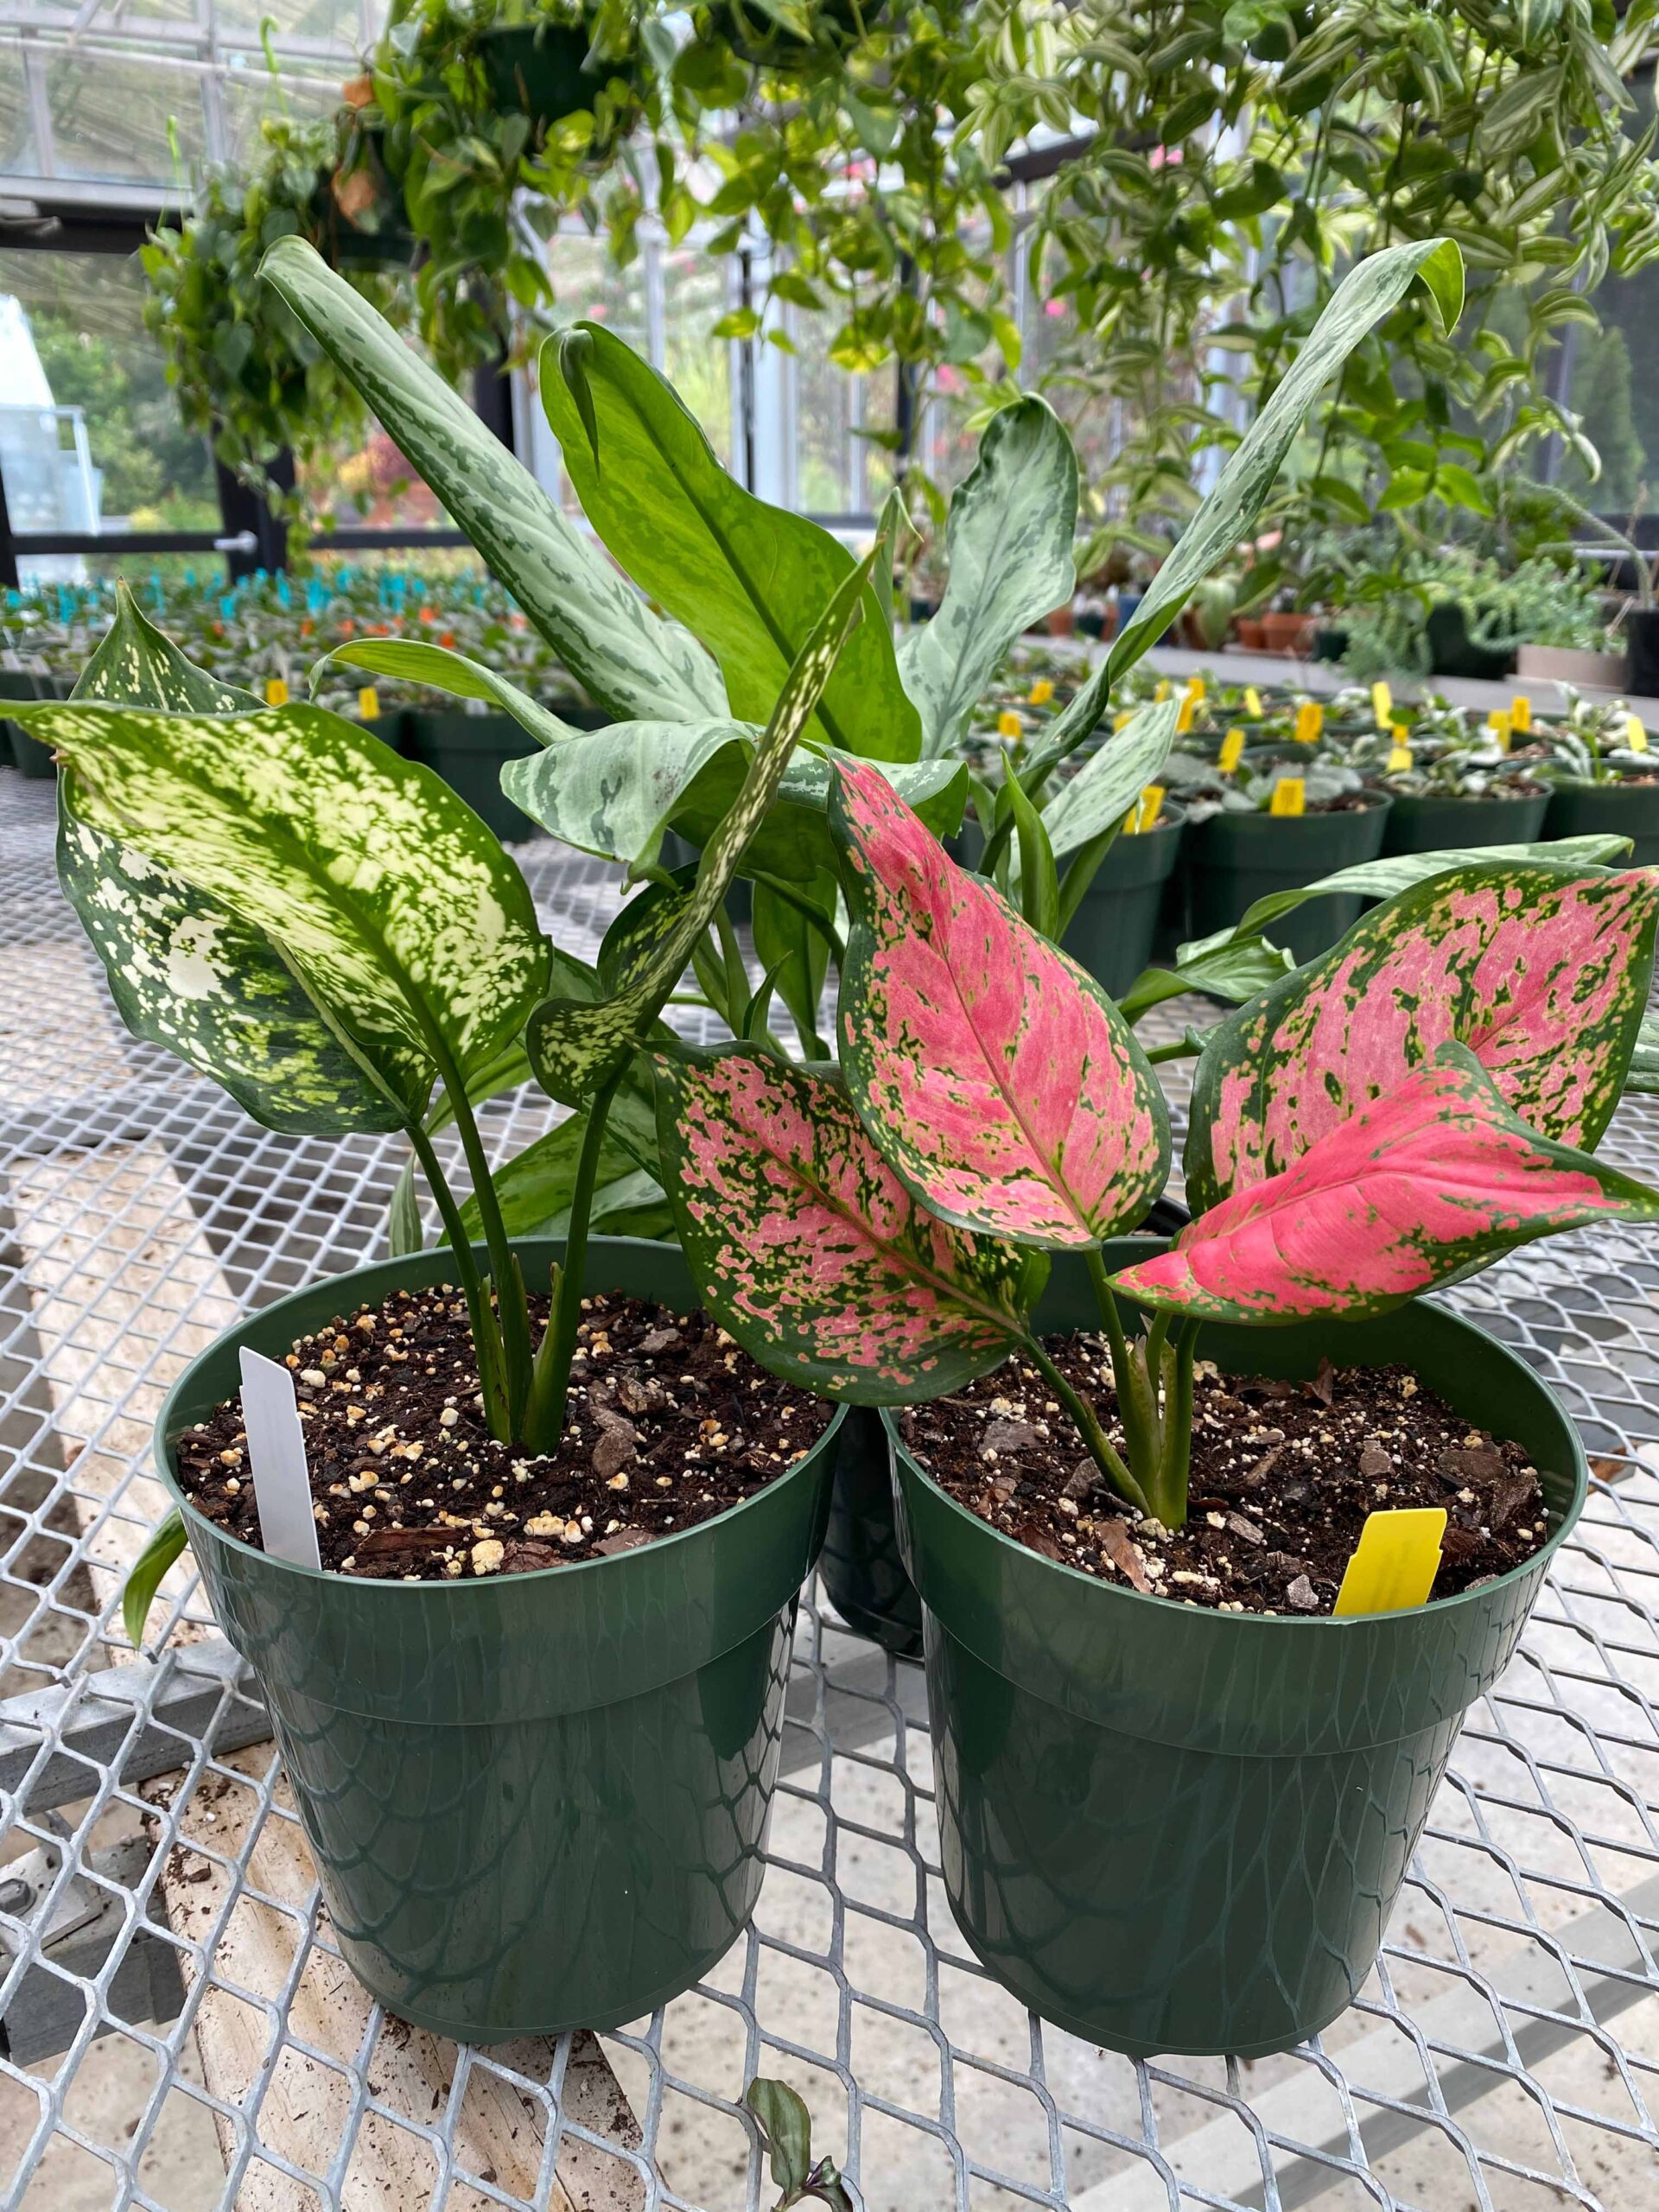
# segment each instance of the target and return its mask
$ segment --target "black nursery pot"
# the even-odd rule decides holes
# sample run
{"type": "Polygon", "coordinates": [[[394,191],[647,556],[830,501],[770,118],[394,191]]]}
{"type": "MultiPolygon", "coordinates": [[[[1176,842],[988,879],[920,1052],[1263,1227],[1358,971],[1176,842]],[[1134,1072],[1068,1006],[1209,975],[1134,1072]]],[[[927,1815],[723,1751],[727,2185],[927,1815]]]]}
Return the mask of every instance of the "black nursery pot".
{"type": "MultiPolygon", "coordinates": [[[[1236,925],[1258,898],[1300,887],[1344,868],[1378,857],[1392,804],[1387,795],[1370,794],[1363,806],[1294,817],[1277,817],[1264,813],[1218,813],[1189,830],[1185,874],[1191,895],[1192,934],[1198,938],[1236,925]]],[[[1316,957],[1338,941],[1357,919],[1363,902],[1357,893],[1320,896],[1282,917],[1273,926],[1274,941],[1288,947],[1299,964],[1316,957]]]]}
{"type": "Polygon", "coordinates": [[[1465,611],[1459,602],[1447,601],[1430,607],[1425,622],[1433,676],[1498,680],[1513,673],[1516,656],[1513,651],[1497,651],[1479,646],[1469,635],[1465,611]]]}
{"type": "Polygon", "coordinates": [[[1659,696],[1659,607],[1652,608],[1633,608],[1624,618],[1624,628],[1629,661],[1628,679],[1630,692],[1641,696],[1659,696]]]}
{"type": "Polygon", "coordinates": [[[550,23],[492,29],[480,41],[479,52],[494,105],[499,111],[521,112],[543,125],[592,107],[594,97],[606,81],[602,73],[589,73],[583,67],[590,42],[585,30],[550,23]]]}
{"type": "Polygon", "coordinates": [[[1659,866],[1659,783],[1618,782],[1605,784],[1564,780],[1554,787],[1549,798],[1544,830],[1550,839],[1604,833],[1628,836],[1634,842],[1630,866],[1659,866]]]}

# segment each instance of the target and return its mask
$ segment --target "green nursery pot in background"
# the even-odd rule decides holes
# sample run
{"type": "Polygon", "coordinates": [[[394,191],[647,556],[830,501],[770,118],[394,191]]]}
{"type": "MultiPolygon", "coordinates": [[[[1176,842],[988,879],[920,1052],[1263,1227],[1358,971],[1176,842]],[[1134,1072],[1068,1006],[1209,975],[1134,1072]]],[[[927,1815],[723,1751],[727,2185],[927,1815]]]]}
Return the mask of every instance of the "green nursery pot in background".
{"type": "MultiPolygon", "coordinates": [[[[156,1446],[222,1629],[257,1673],[343,1955],[372,1994],[395,2013],[431,2031],[474,2043],[613,2025],[646,2015],[706,1974],[747,1924],[761,1885],[763,1841],[778,1768],[795,1600],[822,1541],[838,1420],[812,1452],[752,1498],[711,1521],[620,1555],[534,1573],[438,1583],[361,1580],[279,1562],[215,1528],[178,1491],[173,1446],[180,1435],[238,1389],[243,1344],[279,1358],[296,1338],[397,1287],[419,1288],[449,1279],[454,1257],[443,1249],[379,1263],[315,1286],[265,1308],[223,1337],[186,1370],[161,1414],[156,1446]]],[[[588,1250],[588,1284],[688,1308],[696,1295],[677,1249],[641,1240],[594,1237],[588,1250]]],[[[563,1243],[537,1238],[516,1245],[528,1281],[544,1283],[563,1243]]]]}
{"type": "Polygon", "coordinates": [[[1185,818],[1179,809],[1167,807],[1154,829],[1130,836],[1120,834],[1109,850],[1064,935],[1063,946],[1114,998],[1121,997],[1152,961],[1161,905],[1181,849],[1185,818]]]}
{"type": "MultiPolygon", "coordinates": [[[[1270,893],[1303,886],[1341,868],[1379,856],[1391,802],[1386,795],[1368,794],[1365,805],[1330,813],[1277,817],[1264,813],[1221,812],[1187,830],[1183,863],[1190,895],[1192,935],[1200,938],[1236,925],[1255,900],[1270,893]]],[[[1316,957],[1334,944],[1358,918],[1363,901],[1357,895],[1337,894],[1310,900],[1274,925],[1273,939],[1290,950],[1299,965],[1316,957]]]]}
{"type": "Polygon", "coordinates": [[[1659,784],[1616,783],[1601,785],[1576,781],[1563,781],[1554,785],[1548,802],[1545,831],[1550,838],[1608,833],[1630,836],[1634,842],[1629,866],[1659,865],[1659,784]]]}
{"type": "MultiPolygon", "coordinates": [[[[1417,1304],[1369,1323],[1204,1329],[1198,1353],[1231,1372],[1311,1378],[1320,1364],[1408,1364],[1471,1421],[1522,1443],[1541,1473],[1554,1528],[1542,1553],[1482,1588],[1407,1611],[1346,1620],[1225,1615],[1111,1586],[1018,1546],[948,1497],[894,1433],[900,1542],[922,1598],[944,1886],[963,1934],[981,1961],[1015,1997],[1072,2034],[1132,2055],[1266,2055],[1317,2033],[1344,2011],[1370,1972],[1465,1713],[1510,1661],[1554,1554],[1581,1508],[1588,1475],[1577,1430],[1546,1386],[1511,1351],[1443,1308],[1417,1304]]],[[[1058,1254],[1037,1324],[1047,1332],[1098,1321],[1082,1258],[1058,1254]]],[[[1114,1268],[1158,1247],[1128,1239],[1107,1252],[1114,1268]]]]}
{"type": "Polygon", "coordinates": [[[1538,840],[1542,835],[1551,795],[1543,791],[1510,796],[1471,798],[1441,795],[1393,794],[1383,836],[1382,855],[1389,856],[1538,840]]]}

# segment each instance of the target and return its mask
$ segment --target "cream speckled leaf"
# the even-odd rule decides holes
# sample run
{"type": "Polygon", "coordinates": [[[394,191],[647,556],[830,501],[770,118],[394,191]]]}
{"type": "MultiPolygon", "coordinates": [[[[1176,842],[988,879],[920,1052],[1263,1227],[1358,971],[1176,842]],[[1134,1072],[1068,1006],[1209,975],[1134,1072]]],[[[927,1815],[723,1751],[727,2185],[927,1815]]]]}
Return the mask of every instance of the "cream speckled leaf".
{"type": "MultiPolygon", "coordinates": [[[[160,1044],[223,1086],[254,1119],[282,1132],[327,1134],[395,1128],[402,1117],[340,1046],[270,941],[211,897],[133,847],[81,819],[79,785],[67,760],[59,775],[58,879],[105,969],[116,1008],[133,1034],[160,1044]]],[[[74,697],[181,711],[224,712],[257,708],[257,702],[198,669],[140,612],[123,584],[114,621],[81,674],[74,697]]]]}
{"type": "Polygon", "coordinates": [[[422,1113],[442,1058],[460,1069],[512,1036],[544,988],[548,954],[523,877],[486,826],[429,771],[400,759],[370,733],[315,708],[295,706],[238,715],[168,715],[73,701],[24,708],[31,728],[58,748],[76,776],[78,805],[89,826],[137,846],[274,941],[324,1016],[361,1057],[408,1120],[422,1113]]]}
{"type": "Polygon", "coordinates": [[[581,1105],[613,1076],[645,1037],[722,901],[746,849],[773,803],[792,748],[807,727],[845,642],[861,623],[874,553],[845,575],[789,673],[740,792],[705,847],[696,880],[678,901],[679,921],[657,936],[652,957],[630,969],[626,984],[613,995],[594,1004],[550,997],[535,1010],[526,1030],[526,1045],[538,1079],[555,1099],[581,1105]]]}
{"type": "Polygon", "coordinates": [[[589,694],[618,716],[704,717],[726,711],[721,674],[690,636],[657,614],[482,423],[473,410],[302,239],[289,236],[272,245],[261,272],[377,416],[460,527],[589,694]]]}
{"type": "Polygon", "coordinates": [[[906,633],[899,646],[899,665],[906,689],[922,713],[924,753],[935,757],[951,752],[1002,657],[1028,626],[1071,599],[1076,584],[1073,550],[1077,500],[1077,467],[1071,438],[1046,401],[1032,394],[996,412],[983,435],[973,471],[952,497],[946,529],[947,583],[938,611],[928,623],[906,633]]]}
{"type": "MultiPolygon", "coordinates": [[[[769,505],[738,485],[721,466],[702,429],[666,380],[613,333],[587,321],[547,341],[540,359],[540,391],[571,482],[598,537],[639,586],[701,638],[721,666],[730,713],[753,724],[766,720],[821,610],[852,569],[852,556],[834,536],[806,518],[769,505]]],[[[816,711],[815,736],[865,758],[914,760],[920,749],[919,718],[899,679],[891,632],[871,591],[865,622],[832,675],[816,711]]]]}

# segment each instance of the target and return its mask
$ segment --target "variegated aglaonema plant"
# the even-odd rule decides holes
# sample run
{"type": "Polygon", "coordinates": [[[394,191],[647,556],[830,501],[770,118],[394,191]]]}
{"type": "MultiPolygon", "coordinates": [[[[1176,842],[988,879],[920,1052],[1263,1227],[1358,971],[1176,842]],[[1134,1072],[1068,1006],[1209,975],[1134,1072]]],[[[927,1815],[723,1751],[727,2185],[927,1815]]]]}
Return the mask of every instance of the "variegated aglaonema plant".
{"type": "Polygon", "coordinates": [[[1154,1074],[1116,1005],[983,879],[957,867],[879,774],[842,763],[830,803],[852,924],[838,1006],[839,1069],[798,1068],[759,1048],[657,1055],[659,1136],[683,1249],[707,1300],[732,1334],[774,1370],[832,1397],[893,1405],[944,1395],[1019,1352],[1042,1371],[1106,1478],[1126,1501],[1173,1529],[1185,1521],[1195,1342],[1205,1319],[1260,1325],[1370,1317],[1471,1271],[1522,1243],[1603,1218],[1659,1217],[1659,1195],[1593,1158],[1629,1071],[1651,975],[1659,883],[1649,872],[1473,863],[1414,887],[1371,913],[1325,958],[1285,977],[1212,1032],[1198,1068],[1185,1173],[1198,1217],[1167,1250],[1112,1272],[1102,1246],[1136,1228],[1163,1187],[1171,1160],[1167,1116],[1154,1074]],[[1085,1257],[1111,1357],[1121,1446],[1036,1338],[1030,1316],[1052,1250],[1085,1257]],[[1148,1318],[1131,1339],[1117,1298],[1148,1318]]]}

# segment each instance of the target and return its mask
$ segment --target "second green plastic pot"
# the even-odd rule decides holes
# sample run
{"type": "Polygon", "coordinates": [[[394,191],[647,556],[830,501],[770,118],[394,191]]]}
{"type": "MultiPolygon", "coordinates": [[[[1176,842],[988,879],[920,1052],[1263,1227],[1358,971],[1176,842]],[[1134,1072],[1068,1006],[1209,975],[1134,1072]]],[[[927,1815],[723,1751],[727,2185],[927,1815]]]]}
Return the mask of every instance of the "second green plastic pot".
{"type": "Polygon", "coordinates": [[[1152,830],[1128,836],[1120,834],[1109,850],[1064,935],[1063,946],[1114,998],[1121,998],[1153,958],[1160,906],[1180,850],[1185,820],[1179,810],[1170,809],[1152,830]]]}
{"type": "Polygon", "coordinates": [[[1599,834],[1628,836],[1634,841],[1630,866],[1659,865],[1659,782],[1593,784],[1576,781],[1556,784],[1550,795],[1545,828],[1550,838],[1599,834]]]}
{"type": "MultiPolygon", "coordinates": [[[[175,1478],[175,1440],[238,1388],[241,1345],[281,1357],[296,1338],[391,1292],[447,1281],[454,1257],[437,1249],[363,1268],[270,1306],[224,1336],[187,1369],[160,1416],[157,1452],[223,1630],[257,1673],[343,1956],[390,2011],[430,2031],[474,2043],[618,2024],[645,2015],[706,1974],[747,1925],[761,1886],[763,1845],[779,1759],[794,1606],[822,1541],[838,1420],[813,1451],[753,1497],[715,1519],[620,1555],[528,1573],[435,1582],[367,1581],[290,1566],[224,1534],[185,1500],[175,1478]]],[[[643,1240],[594,1238],[588,1282],[686,1308],[696,1295],[678,1250],[643,1240]]],[[[563,1243],[525,1239],[516,1246],[528,1281],[544,1282],[563,1243]]]]}
{"type": "Polygon", "coordinates": [[[433,769],[486,823],[502,842],[520,842],[542,836],[543,830],[507,798],[500,787],[501,769],[510,760],[528,757],[540,750],[530,734],[511,715],[410,709],[403,717],[400,747],[407,756],[433,769]]]}
{"type": "Polygon", "coordinates": [[[1395,793],[1386,822],[1382,849],[1384,856],[1535,841],[1542,836],[1551,795],[1541,791],[1509,796],[1473,798],[1395,793]]]}
{"type": "MultiPolygon", "coordinates": [[[[1459,1596],[1404,1611],[1344,1620],[1224,1614],[1109,1586],[1018,1545],[948,1497],[894,1435],[901,1546],[922,1598],[944,1888],[963,1934],[988,1970],[1030,2007],[1076,2036],[1130,2054],[1265,2056],[1319,2032],[1345,2010],[1368,1976],[1465,1713],[1510,1661],[1553,1556],[1581,1507],[1588,1475],[1576,1429],[1542,1382],[1507,1348],[1446,1310],[1419,1303],[1370,1322],[1247,1329],[1205,1325],[1198,1350],[1227,1371],[1308,1379],[1326,1356],[1338,1366],[1407,1364],[1471,1422],[1522,1443],[1541,1474],[1554,1525],[1549,1542],[1526,1565],[1459,1596]]],[[[1037,1322],[1045,1332],[1096,1324],[1083,1260],[1058,1254],[1037,1322]]],[[[1107,1252],[1115,1267],[1157,1247],[1128,1239],[1107,1252]]]]}
{"type": "MultiPolygon", "coordinates": [[[[1184,848],[1184,870],[1188,884],[1192,936],[1199,938],[1236,925],[1255,900],[1272,893],[1296,888],[1342,868],[1379,856],[1390,804],[1384,796],[1373,796],[1365,805],[1332,812],[1279,817],[1267,813],[1221,812],[1189,829],[1184,848]]],[[[1316,957],[1340,938],[1358,918],[1363,902],[1357,895],[1338,894],[1310,900],[1273,925],[1273,941],[1289,948],[1299,964],[1316,957]]]]}

